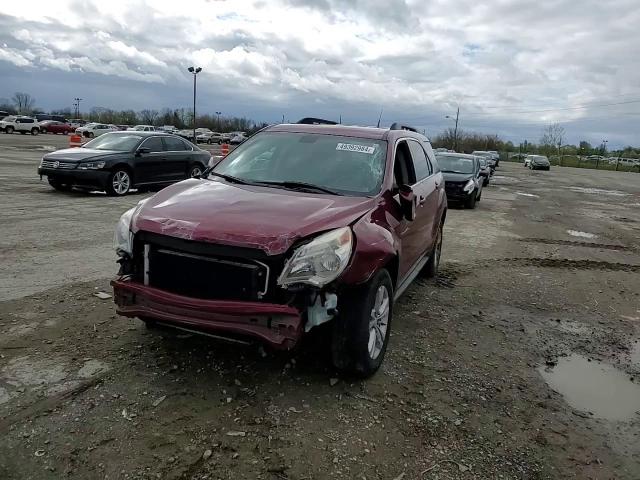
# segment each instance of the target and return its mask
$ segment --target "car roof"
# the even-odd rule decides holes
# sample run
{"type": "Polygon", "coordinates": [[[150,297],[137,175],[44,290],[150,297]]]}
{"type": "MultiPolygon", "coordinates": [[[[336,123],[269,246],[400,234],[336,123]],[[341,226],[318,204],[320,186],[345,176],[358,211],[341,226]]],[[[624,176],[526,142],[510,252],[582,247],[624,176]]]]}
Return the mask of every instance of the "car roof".
{"type": "Polygon", "coordinates": [[[166,132],[158,131],[117,131],[115,132],[111,132],[112,134],[119,135],[130,135],[132,134],[140,136],[168,136],[175,137],[175,135],[170,134],[166,132]]]}
{"type": "Polygon", "coordinates": [[[278,132],[303,133],[314,134],[331,135],[363,138],[377,140],[392,140],[401,137],[411,137],[420,140],[428,140],[424,135],[404,129],[394,130],[372,127],[339,125],[326,125],[322,124],[318,125],[304,124],[277,124],[265,128],[263,131],[278,132]]]}
{"type": "Polygon", "coordinates": [[[472,159],[476,158],[476,156],[471,154],[458,153],[452,152],[435,152],[436,157],[460,157],[465,158],[472,159]]]}

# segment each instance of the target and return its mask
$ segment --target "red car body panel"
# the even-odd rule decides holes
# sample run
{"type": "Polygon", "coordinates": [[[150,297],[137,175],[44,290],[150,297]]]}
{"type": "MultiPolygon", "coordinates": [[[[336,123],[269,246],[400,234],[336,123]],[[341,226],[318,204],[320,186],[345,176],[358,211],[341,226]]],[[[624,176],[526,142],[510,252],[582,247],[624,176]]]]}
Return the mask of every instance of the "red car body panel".
{"type": "Polygon", "coordinates": [[[56,133],[54,134],[60,133],[67,134],[74,131],[74,130],[70,125],[66,124],[48,124],[43,128],[49,133],[56,133]]]}
{"type": "Polygon", "coordinates": [[[339,196],[324,194],[312,194],[266,187],[231,184],[214,178],[210,180],[193,179],[181,182],[166,188],[147,201],[132,221],[132,232],[142,230],[189,240],[257,248],[270,255],[284,253],[298,240],[319,232],[348,225],[368,211],[378,202],[371,198],[339,196]]]}
{"type": "MultiPolygon", "coordinates": [[[[432,150],[425,137],[407,131],[372,128],[301,124],[297,125],[278,125],[267,128],[269,132],[289,132],[360,137],[387,141],[387,154],[384,180],[379,194],[373,197],[358,197],[311,193],[259,186],[235,184],[219,178],[186,180],[163,189],[142,205],[132,218],[131,232],[143,231],[192,241],[258,249],[270,256],[291,254],[297,243],[311,238],[325,231],[350,225],[354,235],[353,252],[348,266],[335,282],[337,289],[367,282],[380,268],[389,268],[396,288],[405,280],[410,280],[420,262],[433,248],[438,228],[445,215],[447,203],[442,174],[438,171],[412,186],[416,199],[417,220],[409,221],[404,216],[394,187],[394,158],[397,143],[407,138],[421,142],[426,150],[432,150]]],[[[287,305],[259,302],[204,300],[181,296],[122,278],[112,283],[119,314],[131,317],[147,317],[204,331],[251,335],[279,348],[292,349],[303,334],[306,311],[287,305]],[[277,328],[273,330],[273,317],[278,319],[277,328]]]]}
{"type": "Polygon", "coordinates": [[[149,317],[166,323],[205,331],[218,332],[222,331],[245,336],[257,337],[275,347],[282,349],[290,349],[297,343],[302,334],[302,323],[300,312],[294,308],[284,305],[254,302],[244,302],[197,299],[174,294],[147,286],[124,280],[116,280],[111,283],[114,289],[118,315],[130,317],[149,317]]]}

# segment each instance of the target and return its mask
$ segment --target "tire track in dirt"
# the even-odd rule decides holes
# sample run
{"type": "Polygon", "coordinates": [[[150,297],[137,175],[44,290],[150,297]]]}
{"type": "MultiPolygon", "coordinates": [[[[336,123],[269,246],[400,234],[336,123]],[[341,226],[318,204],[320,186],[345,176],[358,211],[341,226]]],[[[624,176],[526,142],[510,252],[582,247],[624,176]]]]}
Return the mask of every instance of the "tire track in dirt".
{"type": "Polygon", "coordinates": [[[621,251],[635,251],[635,248],[623,245],[605,244],[585,242],[564,240],[559,240],[540,238],[524,238],[519,240],[522,241],[520,242],[546,244],[551,245],[572,246],[602,249],[621,251]]]}
{"type": "Polygon", "coordinates": [[[514,266],[527,267],[555,268],[560,269],[594,270],[632,272],[640,272],[640,265],[636,265],[603,261],[587,260],[576,260],[561,258],[539,258],[533,257],[529,258],[525,257],[523,258],[515,257],[513,258],[508,258],[480,261],[479,265],[487,267],[498,264],[506,264],[514,266]]]}

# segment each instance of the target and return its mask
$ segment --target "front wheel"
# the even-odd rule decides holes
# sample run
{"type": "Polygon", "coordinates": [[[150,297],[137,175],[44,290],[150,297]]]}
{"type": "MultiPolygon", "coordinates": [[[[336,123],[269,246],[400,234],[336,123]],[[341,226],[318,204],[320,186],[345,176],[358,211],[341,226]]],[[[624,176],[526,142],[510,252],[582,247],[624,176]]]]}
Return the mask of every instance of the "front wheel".
{"type": "Polygon", "coordinates": [[[477,191],[475,190],[473,191],[472,191],[469,197],[465,202],[465,207],[469,209],[475,209],[477,200],[477,191]]]}
{"type": "Polygon", "coordinates": [[[338,306],[339,314],[333,323],[331,346],[332,360],[334,367],[347,373],[359,376],[364,378],[369,377],[377,371],[382,363],[387,347],[389,338],[393,307],[393,285],[388,270],[382,269],[376,273],[370,281],[365,285],[344,293],[340,298],[338,306]]]}
{"type": "Polygon", "coordinates": [[[5,130],[5,133],[10,134],[12,134],[14,132],[14,128],[11,126],[7,126],[5,130]]]}
{"type": "Polygon", "coordinates": [[[34,128],[31,130],[31,134],[34,135],[38,135],[40,132],[38,128],[34,128]]]}
{"type": "Polygon", "coordinates": [[[187,174],[187,178],[197,178],[201,176],[203,171],[202,167],[200,165],[196,164],[196,165],[191,166],[187,174]]]}
{"type": "Polygon", "coordinates": [[[117,169],[110,174],[108,180],[107,184],[106,189],[107,194],[113,196],[121,196],[126,195],[129,191],[132,185],[131,177],[128,171],[124,169],[117,169]]]}

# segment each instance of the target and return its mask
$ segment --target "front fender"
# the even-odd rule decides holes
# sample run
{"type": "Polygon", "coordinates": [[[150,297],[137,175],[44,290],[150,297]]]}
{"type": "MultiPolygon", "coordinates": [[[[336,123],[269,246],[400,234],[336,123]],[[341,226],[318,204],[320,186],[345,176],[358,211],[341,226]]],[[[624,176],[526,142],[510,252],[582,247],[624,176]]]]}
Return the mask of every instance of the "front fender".
{"type": "MultiPolygon", "coordinates": [[[[390,214],[380,207],[371,214],[367,214],[356,222],[352,227],[355,238],[355,247],[350,264],[341,277],[341,284],[346,285],[358,285],[366,282],[379,270],[395,260],[400,254],[400,243],[393,229],[388,223],[390,214]]],[[[398,272],[390,272],[391,276],[398,272]]]]}

